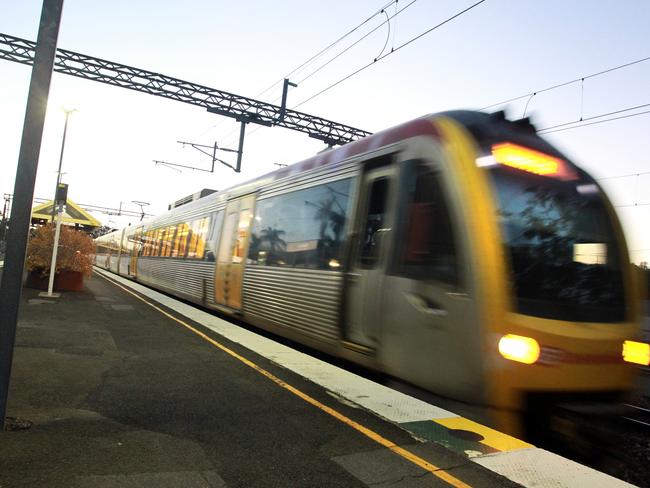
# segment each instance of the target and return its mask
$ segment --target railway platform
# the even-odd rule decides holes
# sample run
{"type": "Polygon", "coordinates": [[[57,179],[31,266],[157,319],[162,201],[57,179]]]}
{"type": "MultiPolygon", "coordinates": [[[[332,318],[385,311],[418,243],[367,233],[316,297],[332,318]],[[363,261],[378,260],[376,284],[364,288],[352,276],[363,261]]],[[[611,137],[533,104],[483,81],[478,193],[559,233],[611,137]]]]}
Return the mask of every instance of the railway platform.
{"type": "Polygon", "coordinates": [[[363,379],[159,293],[113,275],[98,271],[86,283],[83,292],[65,293],[56,301],[38,297],[38,290],[23,290],[7,415],[31,424],[29,428],[0,433],[0,488],[44,486],[49,487],[358,487],[379,486],[394,487],[631,486],[618,480],[486,428],[438,408],[363,379]]]}

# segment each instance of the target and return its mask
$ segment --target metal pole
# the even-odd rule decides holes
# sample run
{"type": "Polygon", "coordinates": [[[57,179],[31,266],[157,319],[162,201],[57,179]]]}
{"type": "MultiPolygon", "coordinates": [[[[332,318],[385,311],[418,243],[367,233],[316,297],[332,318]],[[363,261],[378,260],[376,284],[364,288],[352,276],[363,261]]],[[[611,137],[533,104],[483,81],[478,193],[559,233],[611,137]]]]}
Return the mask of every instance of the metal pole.
{"type": "Polygon", "coordinates": [[[2,215],[2,226],[0,229],[0,241],[4,241],[5,240],[7,225],[7,218],[6,220],[8,201],[9,203],[9,198],[8,194],[4,194],[4,203],[2,215]]]}
{"type": "Polygon", "coordinates": [[[284,78],[283,91],[281,105],[278,119],[283,122],[286,112],[286,105],[288,90],[289,86],[293,87],[297,87],[298,85],[289,81],[289,79],[284,78]]]}
{"type": "Polygon", "coordinates": [[[0,428],[4,428],[13,353],[27,241],[31,217],[31,209],[50,83],[56,54],[56,48],[63,5],[63,0],[44,0],[41,15],[22,136],[13,195],[14,199],[10,219],[11,223],[7,236],[7,247],[0,291],[0,428]]]}
{"type": "Polygon", "coordinates": [[[249,123],[245,120],[241,120],[240,134],[238,151],[236,167],[235,172],[239,173],[241,169],[241,163],[243,154],[243,150],[246,124],[249,123]]]}
{"type": "MultiPolygon", "coordinates": [[[[67,131],[68,121],[69,115],[77,109],[65,110],[64,108],[65,116],[65,120],[61,148],[60,152],[60,156],[57,173],[57,179],[55,189],[55,196],[61,179],[61,173],[63,157],[67,131]]],[[[53,199],[52,212],[52,222],[53,224],[56,212],[56,208],[55,199],[53,199]]]]}
{"type": "Polygon", "coordinates": [[[41,295],[49,297],[58,297],[60,294],[53,294],[53,288],[56,271],[56,262],[57,258],[61,224],[63,209],[63,204],[59,204],[57,214],[56,227],[52,253],[50,273],[48,287],[48,291],[46,295],[42,294],[41,295]]]}

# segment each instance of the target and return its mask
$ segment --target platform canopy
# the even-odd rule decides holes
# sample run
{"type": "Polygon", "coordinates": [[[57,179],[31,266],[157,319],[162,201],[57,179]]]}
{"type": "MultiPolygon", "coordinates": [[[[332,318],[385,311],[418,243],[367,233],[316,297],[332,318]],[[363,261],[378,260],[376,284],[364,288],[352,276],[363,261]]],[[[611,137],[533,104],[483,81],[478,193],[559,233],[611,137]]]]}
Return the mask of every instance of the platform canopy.
{"type": "MultiPolygon", "coordinates": [[[[62,217],[62,223],[68,225],[83,226],[85,229],[99,227],[103,224],[88,213],[68,198],[62,217]]],[[[33,224],[43,224],[52,220],[53,201],[48,201],[33,208],[31,219],[33,224]]]]}

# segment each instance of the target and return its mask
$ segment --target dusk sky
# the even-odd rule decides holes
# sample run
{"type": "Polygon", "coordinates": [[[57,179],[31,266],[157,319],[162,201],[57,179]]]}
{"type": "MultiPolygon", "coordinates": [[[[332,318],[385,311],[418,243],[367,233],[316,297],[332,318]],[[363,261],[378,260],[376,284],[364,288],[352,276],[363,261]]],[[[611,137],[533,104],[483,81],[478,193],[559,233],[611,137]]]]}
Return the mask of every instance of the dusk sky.
{"type": "MultiPolygon", "coordinates": [[[[572,80],[587,79],[501,106],[514,119],[529,114],[539,129],[584,119],[595,122],[616,117],[620,119],[544,135],[602,183],[624,224],[633,261],[650,261],[650,113],[629,116],[650,110],[650,2],[643,0],[544,0],[489,0],[398,50],[403,44],[476,2],[471,0],[401,0],[376,16],[388,0],[245,2],[202,1],[166,2],[117,0],[110,2],[65,0],[58,47],[274,103],[281,94],[281,80],[286,75],[300,86],[290,90],[288,107],[374,132],[428,113],[461,108],[477,109],[572,80]],[[294,69],[366,19],[370,20],[312,64],[294,73],[294,69]],[[401,13],[371,35],[314,74],[318,68],[401,9],[401,13]],[[394,53],[316,97],[310,97],[393,49],[394,53]],[[590,75],[637,61],[632,65],[594,77],[590,75]]],[[[324,144],[288,129],[248,127],[241,175],[222,165],[210,173],[156,166],[153,159],[209,168],[209,159],[191,148],[182,149],[177,140],[236,148],[239,128],[235,122],[195,106],[55,73],[52,80],[35,197],[52,198],[64,123],[63,107],[78,110],[70,118],[63,165],[63,181],[70,184],[69,198],[80,203],[139,210],[132,200],[150,202],[149,213],[163,212],[170,202],[204,188],[223,189],[277,168],[274,163],[291,164],[324,149],[324,144]]],[[[12,194],[31,70],[29,66],[0,60],[0,139],[0,192],[12,194]]],[[[1,0],[0,32],[36,41],[41,5],[39,0],[1,0]]],[[[95,213],[102,222],[114,226],[125,225],[128,219],[95,213]]],[[[234,162],[234,156],[224,152],[219,157],[234,162]]]]}

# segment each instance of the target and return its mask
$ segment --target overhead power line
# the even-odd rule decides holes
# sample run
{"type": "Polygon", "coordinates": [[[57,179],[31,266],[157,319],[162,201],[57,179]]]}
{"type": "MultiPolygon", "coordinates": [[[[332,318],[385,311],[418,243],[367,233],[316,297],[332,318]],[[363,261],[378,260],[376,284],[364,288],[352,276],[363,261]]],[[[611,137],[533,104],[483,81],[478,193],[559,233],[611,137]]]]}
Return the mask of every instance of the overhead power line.
{"type": "Polygon", "coordinates": [[[391,20],[403,12],[415,3],[418,0],[412,0],[411,2],[391,16],[387,14],[387,19],[360,38],[335,56],[308,75],[297,82],[299,85],[317,73],[345,53],[365,39],[380,28],[388,23],[390,27],[390,20],[391,20]]]}
{"type": "MultiPolygon", "coordinates": [[[[546,134],[563,131],[575,129],[587,126],[595,125],[599,124],[633,117],[643,115],[649,114],[650,110],[646,110],[648,111],[644,111],[606,119],[594,121],[594,122],[581,123],[580,121],[574,122],[572,126],[568,127],[563,127],[555,129],[549,128],[538,131],[540,133],[546,134]]],[[[618,113],[632,109],[625,109],[620,111],[617,111],[618,113]]],[[[607,115],[608,114],[603,115],[594,117],[595,118],[603,117],[607,115]]],[[[568,124],[559,124],[563,126],[568,124]]]]}
{"type": "Polygon", "coordinates": [[[391,0],[382,7],[367,18],[331,43],[298,66],[277,81],[272,84],[255,97],[260,97],[279,83],[282,83],[285,78],[289,78],[296,73],[320,57],[344,39],[352,34],[369,22],[375,17],[383,12],[387,8],[399,0],[391,0]]]}
{"type": "Polygon", "coordinates": [[[595,77],[618,70],[650,60],[650,57],[646,57],[640,59],[594,73],[585,76],[561,83],[545,88],[531,92],[483,107],[478,110],[485,110],[529,97],[533,96],[578,82],[582,82],[587,79],[595,77]]]}
{"type": "Polygon", "coordinates": [[[636,177],[650,174],[650,171],[646,172],[642,172],[629,174],[611,176],[599,178],[597,179],[598,181],[608,179],[613,179],[631,177],[636,177]]]}
{"type": "MultiPolygon", "coordinates": [[[[260,98],[277,85],[284,82],[285,79],[289,79],[291,76],[310,64],[323,55],[329,50],[341,41],[352,34],[360,28],[393,4],[397,4],[398,0],[391,0],[382,7],[356,26],[331,43],[326,47],[313,55],[297,67],[278,80],[274,82],[265,89],[255,95],[255,98],[260,98]]],[[[201,137],[211,130],[219,126],[221,124],[213,124],[207,129],[200,133],[197,137],[201,137]]],[[[297,83],[301,83],[312,75],[310,75],[297,83]]],[[[273,104],[281,98],[279,97],[273,100],[273,104]]],[[[254,129],[250,134],[257,132],[254,129]]],[[[226,137],[228,137],[236,132],[233,132],[226,137]]]]}
{"type": "MultiPolygon", "coordinates": [[[[448,23],[486,1],[487,0],[481,0],[475,3],[443,21],[402,44],[383,55],[376,58],[371,62],[344,77],[296,105],[295,104],[294,109],[299,107],[319,96],[345,81],[356,75],[376,63],[382,60],[414,42],[424,36],[448,23]]],[[[405,7],[406,9],[410,4],[405,7]]]]}

